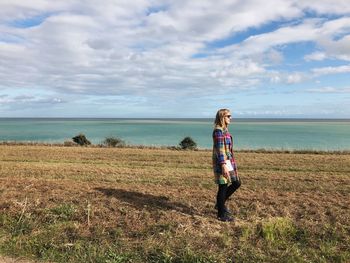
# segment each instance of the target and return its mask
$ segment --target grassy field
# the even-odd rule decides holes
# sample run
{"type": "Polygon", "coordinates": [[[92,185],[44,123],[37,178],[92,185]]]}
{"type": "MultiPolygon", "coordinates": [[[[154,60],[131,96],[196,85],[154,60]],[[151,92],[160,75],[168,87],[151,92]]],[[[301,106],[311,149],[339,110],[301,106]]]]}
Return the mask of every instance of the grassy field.
{"type": "Polygon", "coordinates": [[[233,223],[218,222],[214,208],[216,188],[213,182],[210,151],[181,151],[160,149],[28,146],[14,146],[0,145],[0,255],[57,262],[350,262],[350,153],[292,153],[236,152],[242,186],[228,204],[237,220],[233,223]]]}

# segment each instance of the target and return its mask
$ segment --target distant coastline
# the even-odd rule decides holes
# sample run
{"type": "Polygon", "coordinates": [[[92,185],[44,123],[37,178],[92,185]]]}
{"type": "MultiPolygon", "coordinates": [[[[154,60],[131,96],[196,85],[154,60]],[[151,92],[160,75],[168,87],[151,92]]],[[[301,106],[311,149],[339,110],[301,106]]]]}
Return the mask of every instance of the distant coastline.
{"type": "MultiPolygon", "coordinates": [[[[162,117],[158,118],[154,117],[147,118],[137,117],[134,118],[120,117],[64,117],[0,117],[0,120],[147,120],[154,121],[158,120],[163,121],[203,121],[205,122],[214,120],[214,118],[170,118],[162,117]]],[[[234,121],[243,122],[350,122],[350,118],[233,118],[234,121]]]]}

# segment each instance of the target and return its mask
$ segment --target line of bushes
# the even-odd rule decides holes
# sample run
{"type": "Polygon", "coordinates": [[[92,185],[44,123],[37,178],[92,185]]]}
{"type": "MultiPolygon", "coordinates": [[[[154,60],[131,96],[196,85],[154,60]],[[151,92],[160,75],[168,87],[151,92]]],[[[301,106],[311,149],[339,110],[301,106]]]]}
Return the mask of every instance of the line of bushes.
{"type": "MultiPolygon", "coordinates": [[[[178,146],[176,148],[175,146],[171,147],[172,149],[193,150],[197,150],[197,144],[191,137],[187,136],[182,140],[180,141],[178,146]]],[[[85,146],[91,145],[91,143],[86,137],[84,134],[80,133],[72,138],[72,141],[65,141],[64,144],[66,146],[72,146],[76,145],[85,146]]],[[[128,145],[123,140],[117,137],[106,137],[104,141],[102,142],[101,146],[108,147],[125,147],[128,145]]]]}

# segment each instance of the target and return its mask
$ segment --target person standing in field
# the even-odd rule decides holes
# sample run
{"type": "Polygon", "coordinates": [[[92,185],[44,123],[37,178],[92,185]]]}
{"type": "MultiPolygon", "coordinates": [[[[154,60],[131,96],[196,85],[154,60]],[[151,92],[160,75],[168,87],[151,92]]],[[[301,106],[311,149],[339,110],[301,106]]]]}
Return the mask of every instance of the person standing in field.
{"type": "Polygon", "coordinates": [[[218,220],[226,222],[233,220],[231,213],[226,206],[225,203],[232,194],[240,187],[241,183],[238,173],[233,151],[233,140],[228,130],[228,126],[231,120],[231,114],[229,109],[221,109],[217,112],[214,124],[213,137],[213,168],[215,177],[215,181],[218,186],[218,190],[217,195],[215,208],[217,209],[217,216],[218,220]]]}

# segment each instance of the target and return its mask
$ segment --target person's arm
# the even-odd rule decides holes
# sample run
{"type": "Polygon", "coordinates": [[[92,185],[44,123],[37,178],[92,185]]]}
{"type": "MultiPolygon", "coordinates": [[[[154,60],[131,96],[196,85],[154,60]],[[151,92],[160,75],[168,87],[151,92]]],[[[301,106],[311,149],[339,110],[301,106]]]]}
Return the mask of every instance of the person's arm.
{"type": "Polygon", "coordinates": [[[233,137],[231,136],[230,135],[231,139],[231,147],[232,145],[231,150],[232,160],[234,172],[235,175],[238,176],[238,172],[237,165],[235,158],[235,155],[233,151],[233,142],[234,144],[233,139],[233,137]]]}
{"type": "Polygon", "coordinates": [[[219,163],[220,164],[222,169],[222,173],[224,177],[229,177],[229,172],[227,166],[226,168],[225,159],[225,154],[226,156],[225,148],[225,144],[224,142],[225,138],[223,133],[222,130],[218,129],[216,129],[213,135],[215,152],[219,163]]]}

